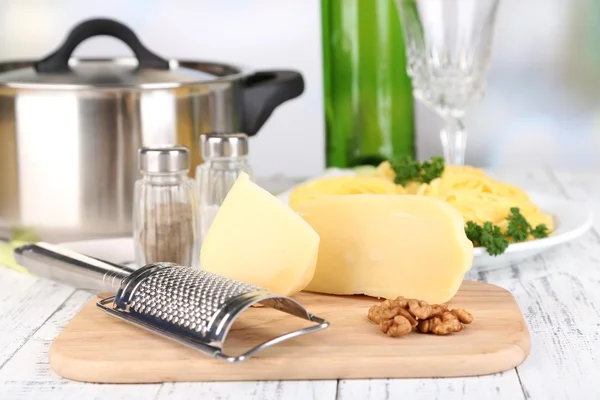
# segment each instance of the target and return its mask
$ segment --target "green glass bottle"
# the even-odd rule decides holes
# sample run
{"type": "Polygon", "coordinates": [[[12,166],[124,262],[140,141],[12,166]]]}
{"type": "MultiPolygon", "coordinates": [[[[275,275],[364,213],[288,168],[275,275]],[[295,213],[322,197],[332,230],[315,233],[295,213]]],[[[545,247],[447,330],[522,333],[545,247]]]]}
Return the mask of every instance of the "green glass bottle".
{"type": "Polygon", "coordinates": [[[360,165],[377,165],[383,160],[405,155],[415,157],[414,111],[411,82],[406,71],[406,60],[402,28],[394,0],[321,0],[323,51],[324,97],[326,128],[326,163],[328,167],[350,168],[360,165]]]}

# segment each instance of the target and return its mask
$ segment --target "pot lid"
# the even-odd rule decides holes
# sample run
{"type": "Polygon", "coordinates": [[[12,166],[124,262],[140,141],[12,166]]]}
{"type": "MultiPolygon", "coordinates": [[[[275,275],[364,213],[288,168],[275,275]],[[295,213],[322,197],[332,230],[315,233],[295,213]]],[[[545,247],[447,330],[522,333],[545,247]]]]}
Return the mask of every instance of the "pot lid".
{"type": "Polygon", "coordinates": [[[34,62],[0,66],[0,70],[8,71],[0,74],[0,86],[44,88],[50,87],[81,88],[113,87],[122,88],[168,88],[191,84],[205,83],[230,78],[240,73],[239,69],[221,64],[167,60],[148,50],[128,27],[116,21],[107,19],[92,19],[81,23],[72,29],[60,47],[53,53],[41,60],[34,62]],[[133,52],[136,57],[109,59],[77,59],[72,57],[72,53],[79,44],[88,38],[102,35],[108,35],[122,40],[133,52]]]}
{"type": "Polygon", "coordinates": [[[226,65],[216,64],[170,61],[168,69],[147,68],[140,66],[135,58],[122,58],[118,59],[95,60],[75,59],[70,59],[68,63],[69,69],[65,71],[51,72],[39,72],[35,67],[34,63],[30,66],[22,68],[12,69],[4,73],[0,73],[0,85],[12,87],[32,87],[39,88],[59,86],[76,87],[90,87],[153,88],[170,88],[190,84],[208,83],[238,74],[239,70],[226,65]]]}

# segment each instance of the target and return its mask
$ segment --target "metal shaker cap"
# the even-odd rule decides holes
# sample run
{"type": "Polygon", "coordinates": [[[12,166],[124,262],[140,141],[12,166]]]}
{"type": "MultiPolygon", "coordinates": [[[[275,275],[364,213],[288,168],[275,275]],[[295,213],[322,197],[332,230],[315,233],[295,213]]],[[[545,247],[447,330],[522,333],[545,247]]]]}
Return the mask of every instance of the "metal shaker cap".
{"type": "Polygon", "coordinates": [[[183,146],[170,145],[166,146],[159,146],[143,147],[138,150],[138,165],[140,170],[144,172],[155,173],[168,173],[188,171],[190,166],[190,160],[188,147],[183,146]]]}
{"type": "Polygon", "coordinates": [[[218,157],[235,157],[246,156],[248,153],[248,136],[244,133],[229,133],[223,134],[212,133],[200,135],[200,143],[201,155],[203,159],[218,157]]]}

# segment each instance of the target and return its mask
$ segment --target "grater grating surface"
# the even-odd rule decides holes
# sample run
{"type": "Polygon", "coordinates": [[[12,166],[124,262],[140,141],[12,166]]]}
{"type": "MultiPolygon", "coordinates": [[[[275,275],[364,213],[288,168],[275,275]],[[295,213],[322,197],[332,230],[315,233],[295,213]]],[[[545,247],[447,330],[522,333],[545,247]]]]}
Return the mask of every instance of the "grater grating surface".
{"type": "Polygon", "coordinates": [[[293,337],[324,329],[328,326],[328,322],[310,313],[295,300],[289,297],[276,295],[262,288],[204,271],[169,263],[156,263],[142,267],[124,279],[116,296],[101,300],[97,306],[112,315],[186,345],[191,346],[212,356],[230,362],[238,362],[243,361],[259,351],[293,337]],[[253,348],[238,356],[227,355],[222,352],[224,341],[235,319],[246,309],[256,303],[317,323],[311,326],[276,337],[253,348]]]}
{"type": "Polygon", "coordinates": [[[208,333],[210,320],[214,313],[222,307],[228,299],[247,293],[263,290],[261,288],[220,276],[216,276],[203,271],[181,268],[175,268],[161,269],[144,280],[132,294],[130,304],[136,312],[149,315],[205,335],[208,333]]]}

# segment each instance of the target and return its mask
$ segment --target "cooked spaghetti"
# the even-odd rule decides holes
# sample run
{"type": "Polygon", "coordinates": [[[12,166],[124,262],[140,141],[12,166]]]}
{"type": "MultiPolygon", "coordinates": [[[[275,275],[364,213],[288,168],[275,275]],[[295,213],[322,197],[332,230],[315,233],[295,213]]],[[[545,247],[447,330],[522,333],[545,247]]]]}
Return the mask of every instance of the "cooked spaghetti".
{"type": "Polygon", "coordinates": [[[504,230],[507,225],[506,217],[510,214],[510,208],[517,207],[530,225],[545,224],[550,233],[554,227],[552,216],[545,213],[535,204],[523,190],[518,187],[492,178],[481,169],[475,167],[446,165],[441,176],[428,183],[410,182],[404,186],[394,183],[395,174],[388,161],[379,164],[373,175],[363,176],[344,176],[321,178],[296,187],[290,195],[289,202],[293,209],[306,202],[322,196],[356,194],[362,193],[381,194],[418,195],[436,197],[449,203],[462,214],[465,222],[472,221],[480,225],[486,222],[491,222],[504,230]]]}

